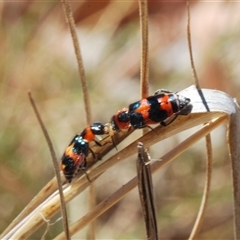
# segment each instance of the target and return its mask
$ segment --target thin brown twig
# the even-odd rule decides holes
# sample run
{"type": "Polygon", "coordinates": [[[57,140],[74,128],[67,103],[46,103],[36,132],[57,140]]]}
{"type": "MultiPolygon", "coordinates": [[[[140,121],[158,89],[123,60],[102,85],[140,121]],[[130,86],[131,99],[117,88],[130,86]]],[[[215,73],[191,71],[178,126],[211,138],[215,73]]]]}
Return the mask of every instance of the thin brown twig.
{"type": "Polygon", "coordinates": [[[144,148],[144,147],[143,143],[139,142],[138,145],[138,151],[137,168],[137,172],[138,186],[139,194],[145,225],[146,231],[146,235],[147,239],[152,240],[158,240],[158,234],[157,221],[154,194],[153,186],[151,169],[150,162],[151,161],[149,156],[144,148]]]}
{"type": "MultiPolygon", "coordinates": [[[[141,53],[140,74],[140,94],[141,98],[146,98],[149,94],[149,61],[148,40],[148,5],[147,0],[139,0],[139,19],[140,23],[141,47],[141,53]]],[[[148,133],[149,129],[147,128],[142,129],[142,134],[148,133]]]]}
{"type": "MultiPolygon", "coordinates": [[[[198,233],[199,233],[202,223],[205,211],[206,211],[208,197],[209,195],[211,182],[212,162],[212,148],[211,137],[210,132],[205,138],[207,151],[206,168],[205,184],[204,188],[203,195],[199,211],[189,238],[191,240],[196,239],[198,233]]],[[[192,51],[191,37],[190,22],[190,13],[189,2],[187,2],[187,20],[188,18],[187,27],[187,35],[189,50],[190,55],[191,67],[192,69],[196,87],[201,98],[207,111],[209,112],[210,110],[201,89],[194,62],[192,51]]]]}
{"type": "Polygon", "coordinates": [[[65,234],[66,239],[70,239],[69,227],[68,222],[66,207],[65,201],[64,198],[62,184],[61,180],[59,164],[53,147],[51,140],[46,129],[38,111],[33,98],[32,97],[31,92],[28,92],[29,99],[32,106],[35,114],[40,125],[47,143],[50,151],[53,163],[55,173],[58,185],[59,193],[60,197],[61,209],[63,221],[63,227],[65,234]]]}
{"type": "Polygon", "coordinates": [[[147,1],[145,0],[139,0],[139,14],[140,20],[141,40],[141,56],[140,75],[140,88],[141,86],[140,93],[142,98],[144,98],[148,96],[149,86],[149,69],[148,64],[149,66],[149,59],[148,61],[149,56],[148,51],[148,8],[147,1]]]}
{"type": "Polygon", "coordinates": [[[190,240],[196,239],[198,233],[199,233],[203,220],[203,216],[206,210],[206,203],[209,196],[211,180],[212,166],[212,150],[211,135],[209,134],[205,136],[206,142],[207,153],[206,168],[206,177],[204,191],[203,196],[198,214],[197,218],[196,219],[191,233],[189,239],[190,240]]]}
{"type": "Polygon", "coordinates": [[[89,124],[92,122],[91,109],[89,94],[87,86],[87,84],[84,67],[78,38],[77,36],[75,22],[73,16],[73,14],[70,2],[67,0],[61,0],[63,8],[65,15],[66,21],[70,30],[70,31],[72,38],[78,66],[79,73],[82,89],[84,101],[84,103],[86,115],[87,124],[89,124]]]}
{"type": "Polygon", "coordinates": [[[193,70],[193,75],[195,82],[196,88],[199,89],[200,89],[199,81],[198,78],[196,70],[194,63],[192,51],[191,35],[190,26],[190,15],[189,2],[187,2],[187,21],[188,19],[187,24],[187,33],[188,45],[190,57],[192,72],[193,70]]]}
{"type": "Polygon", "coordinates": [[[191,68],[193,72],[193,76],[195,83],[195,85],[202,100],[203,104],[204,104],[207,111],[211,111],[210,110],[203,94],[201,89],[197,74],[196,69],[194,63],[192,51],[191,37],[190,22],[190,15],[189,2],[187,2],[187,20],[188,18],[187,25],[187,35],[188,45],[190,56],[191,68]]]}

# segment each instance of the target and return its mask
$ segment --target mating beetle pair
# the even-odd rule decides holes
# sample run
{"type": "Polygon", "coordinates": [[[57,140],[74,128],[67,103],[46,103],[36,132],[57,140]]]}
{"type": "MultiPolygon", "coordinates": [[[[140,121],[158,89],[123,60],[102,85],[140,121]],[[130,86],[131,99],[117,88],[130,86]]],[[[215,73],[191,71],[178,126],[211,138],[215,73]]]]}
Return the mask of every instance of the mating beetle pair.
{"type": "Polygon", "coordinates": [[[89,146],[89,142],[94,141],[99,145],[101,144],[95,139],[95,135],[101,135],[108,134],[112,131],[116,131],[128,129],[131,127],[138,129],[145,127],[149,125],[159,123],[164,126],[168,125],[175,120],[178,115],[187,115],[190,111],[185,111],[186,107],[190,105],[190,99],[175,93],[164,90],[157,90],[155,94],[139,101],[130,104],[128,108],[124,108],[113,115],[109,124],[104,124],[97,122],[85,128],[81,134],[77,134],[72,140],[62,156],[61,168],[67,180],[71,182],[76,173],[80,170],[85,168],[86,164],[86,158],[90,151],[94,155],[89,146]]]}

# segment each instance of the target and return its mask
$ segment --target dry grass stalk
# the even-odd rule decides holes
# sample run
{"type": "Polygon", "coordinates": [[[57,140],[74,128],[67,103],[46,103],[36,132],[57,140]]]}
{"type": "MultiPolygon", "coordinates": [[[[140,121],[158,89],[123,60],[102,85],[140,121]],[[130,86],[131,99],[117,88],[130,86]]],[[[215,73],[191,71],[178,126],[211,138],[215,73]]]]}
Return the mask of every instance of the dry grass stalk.
{"type": "MultiPolygon", "coordinates": [[[[140,32],[141,40],[141,53],[140,74],[140,94],[141,98],[146,98],[149,94],[149,59],[148,38],[148,4],[146,0],[139,0],[139,12],[140,28],[141,34],[140,32]]],[[[148,128],[144,128],[143,130],[142,128],[142,133],[144,134],[148,132],[148,128]]]]}
{"type": "Polygon", "coordinates": [[[141,37],[141,56],[140,75],[140,85],[141,91],[140,89],[141,98],[145,98],[149,95],[148,91],[149,85],[149,60],[148,41],[148,12],[147,1],[145,0],[139,0],[139,13],[141,37]]]}
{"type": "Polygon", "coordinates": [[[41,118],[37,108],[30,92],[29,93],[29,98],[35,114],[40,125],[44,135],[50,151],[54,168],[55,175],[57,180],[57,185],[58,185],[60,201],[61,211],[63,221],[63,227],[66,239],[70,239],[69,229],[68,224],[68,220],[66,206],[64,198],[62,184],[61,180],[60,169],[59,165],[51,140],[43,122],[41,118]]]}
{"type": "Polygon", "coordinates": [[[154,192],[152,177],[150,164],[151,160],[150,157],[146,151],[143,144],[140,141],[138,144],[138,157],[136,163],[137,170],[138,184],[139,195],[142,208],[143,215],[146,231],[146,238],[150,240],[158,240],[158,228],[157,219],[156,208],[154,192]]]}
{"type": "MultiPolygon", "coordinates": [[[[192,229],[189,239],[195,239],[197,235],[200,230],[201,226],[207,206],[207,202],[210,190],[211,179],[212,165],[212,148],[211,137],[209,133],[205,138],[206,142],[207,153],[206,166],[206,170],[205,185],[204,189],[201,203],[196,220],[192,229]]],[[[188,46],[190,57],[191,66],[193,74],[193,77],[195,81],[195,85],[201,98],[203,103],[205,103],[206,111],[210,111],[209,107],[203,94],[201,89],[194,62],[192,50],[191,36],[190,23],[191,22],[190,17],[190,11],[189,2],[187,2],[187,32],[188,46]]]]}
{"type": "Polygon", "coordinates": [[[83,95],[84,97],[84,103],[87,121],[87,124],[91,124],[92,120],[91,113],[91,108],[89,95],[85,73],[80,47],[79,42],[76,31],[75,20],[74,22],[73,14],[70,2],[67,0],[61,0],[63,8],[65,15],[66,21],[70,30],[71,36],[72,36],[73,44],[78,65],[79,75],[81,83],[83,95]]]}
{"type": "Polygon", "coordinates": [[[203,221],[204,214],[206,211],[207,204],[207,200],[209,196],[210,192],[211,177],[212,169],[212,150],[211,137],[209,133],[205,138],[206,140],[207,157],[206,164],[206,176],[204,189],[201,203],[196,220],[191,232],[189,239],[196,239],[196,237],[199,231],[203,221]]]}
{"type": "MultiPolygon", "coordinates": [[[[203,90],[205,98],[212,112],[206,112],[205,107],[202,102],[194,87],[190,87],[180,93],[191,98],[193,106],[192,114],[185,116],[181,116],[170,125],[166,127],[159,126],[137,140],[121,151],[118,152],[98,166],[92,168],[88,174],[90,179],[93,181],[108,169],[117,163],[132,155],[136,154],[136,150],[137,142],[141,141],[147,147],[187,129],[212,120],[215,119],[213,122],[205,126],[198,132],[167,154],[160,158],[162,161],[156,162],[152,165],[153,171],[161,167],[171,160],[187,148],[210,132],[224,122],[229,122],[229,135],[230,151],[234,168],[233,170],[235,209],[235,213],[239,213],[240,209],[239,198],[240,191],[238,191],[240,187],[238,176],[240,170],[238,146],[240,145],[240,140],[238,139],[239,131],[239,120],[238,111],[232,98],[225,94],[225,93],[213,90],[203,90]]],[[[48,219],[59,211],[59,199],[58,192],[50,197],[37,208],[23,221],[13,230],[6,232],[1,237],[5,239],[10,238],[24,238],[28,236],[40,226],[44,223],[44,221],[41,215],[48,219]]],[[[73,182],[70,186],[64,185],[64,194],[67,203],[91,184],[88,181],[84,175],[82,177],[73,182]]],[[[239,233],[239,217],[235,214],[236,237],[239,233]]],[[[133,180],[131,183],[131,187],[124,185],[128,188],[134,187],[137,183],[133,180]]],[[[110,142],[109,138],[103,141],[110,142]]],[[[107,145],[102,147],[103,151],[107,146],[107,145]]],[[[123,194],[120,192],[119,196],[127,194],[123,194]]]]}
{"type": "MultiPolygon", "coordinates": [[[[137,185],[138,181],[137,176],[125,184],[109,197],[96,206],[95,208],[70,226],[70,230],[71,234],[75,234],[87,225],[87,224],[107,210],[120,200],[129,192],[134,189],[137,185]]],[[[227,121],[227,116],[221,116],[217,120],[213,122],[208,125],[206,125],[200,130],[188,138],[169,152],[163,156],[159,158],[159,160],[154,162],[151,166],[152,173],[157,171],[173,160],[187,149],[207,135],[208,133],[212,131],[217,127],[227,121]]],[[[54,239],[64,239],[64,233],[62,233],[54,239]]],[[[136,146],[137,142],[136,140],[135,144],[136,146]]]]}

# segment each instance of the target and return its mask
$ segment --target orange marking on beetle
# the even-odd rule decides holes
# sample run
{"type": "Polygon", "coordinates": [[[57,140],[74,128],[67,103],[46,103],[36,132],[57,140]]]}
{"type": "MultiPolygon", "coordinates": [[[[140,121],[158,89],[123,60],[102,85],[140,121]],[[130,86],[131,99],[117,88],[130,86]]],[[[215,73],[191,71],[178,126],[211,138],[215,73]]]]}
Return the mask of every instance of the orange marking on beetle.
{"type": "Polygon", "coordinates": [[[95,136],[95,135],[92,131],[90,126],[87,126],[85,130],[85,134],[84,134],[83,138],[89,142],[94,140],[95,136]]]}

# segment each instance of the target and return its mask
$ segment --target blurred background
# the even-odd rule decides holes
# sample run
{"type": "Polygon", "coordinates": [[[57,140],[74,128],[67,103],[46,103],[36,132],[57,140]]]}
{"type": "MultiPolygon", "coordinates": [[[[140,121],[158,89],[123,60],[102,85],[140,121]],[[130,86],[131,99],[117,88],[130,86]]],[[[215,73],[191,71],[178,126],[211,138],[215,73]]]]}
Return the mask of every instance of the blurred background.
{"type": "MultiPolygon", "coordinates": [[[[0,48],[1,52],[0,65],[0,197],[0,233],[4,230],[38,192],[54,175],[50,154],[45,140],[29,102],[26,92],[31,91],[53,143],[59,160],[74,134],[81,131],[87,126],[76,59],[70,34],[66,24],[61,4],[55,1],[29,1],[21,2],[1,1],[0,6],[0,48]]],[[[136,1],[105,1],[73,1],[72,5],[90,93],[93,121],[107,122],[116,111],[139,99],[140,89],[139,83],[140,59],[140,39],[138,5],[136,1]]],[[[191,18],[191,31],[194,59],[201,87],[221,90],[239,99],[240,71],[238,51],[240,47],[240,2],[190,2],[191,18]]],[[[160,233],[160,237],[166,239],[187,238],[190,232],[198,210],[204,185],[206,152],[204,139],[154,175],[154,183],[160,233]]],[[[185,2],[149,1],[149,12],[150,94],[160,88],[179,91],[193,84],[187,40],[187,15],[185,2]]],[[[226,127],[223,126],[212,133],[214,159],[212,185],[208,208],[201,232],[200,239],[233,239],[232,193],[231,168],[226,145],[226,127]]],[[[98,239],[140,239],[145,237],[143,222],[137,188],[120,202],[96,220],[98,239]]],[[[101,176],[96,183],[97,203],[106,198],[136,174],[135,157],[122,162],[101,176]]],[[[162,142],[151,148],[152,159],[158,158],[196,130],[198,128],[187,131],[175,137],[162,142]]],[[[85,193],[68,203],[70,224],[87,212],[88,199],[85,193]]],[[[50,227],[47,238],[52,238],[62,230],[61,221],[50,227]]],[[[120,147],[125,146],[141,135],[141,131],[136,131],[120,147]]],[[[44,226],[30,238],[38,239],[42,236],[46,226],[44,226]]],[[[76,235],[75,239],[86,238],[85,229],[76,235]]]]}

